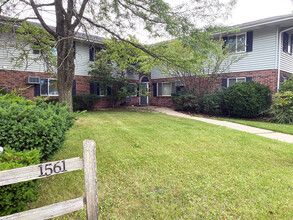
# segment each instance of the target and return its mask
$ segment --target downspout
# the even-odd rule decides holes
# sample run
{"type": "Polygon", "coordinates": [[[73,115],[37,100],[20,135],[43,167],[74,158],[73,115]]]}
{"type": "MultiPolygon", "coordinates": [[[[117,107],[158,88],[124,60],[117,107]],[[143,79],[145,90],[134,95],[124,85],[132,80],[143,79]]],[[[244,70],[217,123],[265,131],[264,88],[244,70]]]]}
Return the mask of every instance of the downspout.
{"type": "Polygon", "coordinates": [[[278,73],[277,88],[277,92],[279,92],[280,84],[280,75],[281,69],[280,71],[281,59],[281,55],[282,51],[281,49],[282,43],[281,38],[282,40],[282,35],[283,33],[293,29],[293,27],[286,29],[282,31],[279,33],[279,37],[278,42],[279,40],[279,44],[278,51],[279,49],[278,58],[278,73]]]}

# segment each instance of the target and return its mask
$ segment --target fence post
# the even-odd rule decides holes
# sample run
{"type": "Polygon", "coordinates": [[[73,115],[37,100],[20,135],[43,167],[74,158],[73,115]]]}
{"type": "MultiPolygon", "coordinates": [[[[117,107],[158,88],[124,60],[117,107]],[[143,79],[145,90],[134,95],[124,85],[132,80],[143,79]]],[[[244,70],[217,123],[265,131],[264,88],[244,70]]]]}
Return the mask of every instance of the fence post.
{"type": "Polygon", "coordinates": [[[92,140],[84,140],[83,143],[83,147],[84,167],[85,189],[87,219],[90,220],[94,220],[98,219],[98,198],[97,179],[97,175],[96,154],[96,145],[94,141],[92,140]]]}

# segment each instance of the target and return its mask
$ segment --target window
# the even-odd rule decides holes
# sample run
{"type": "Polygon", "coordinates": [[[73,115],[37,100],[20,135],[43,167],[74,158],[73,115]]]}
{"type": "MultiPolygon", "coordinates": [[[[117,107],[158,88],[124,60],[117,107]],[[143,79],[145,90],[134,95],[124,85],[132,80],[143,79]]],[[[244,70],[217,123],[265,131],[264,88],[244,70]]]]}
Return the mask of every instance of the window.
{"type": "Polygon", "coordinates": [[[93,61],[97,60],[97,56],[98,52],[102,49],[100,47],[94,46],[90,46],[89,49],[89,61],[93,61]]]}
{"type": "Polygon", "coordinates": [[[40,94],[43,96],[58,96],[57,85],[57,80],[55,79],[41,79],[40,88],[40,94]]]}
{"type": "Polygon", "coordinates": [[[176,93],[176,90],[175,83],[172,83],[164,82],[162,83],[157,83],[157,96],[171,96],[171,95],[176,93]]]}
{"type": "Polygon", "coordinates": [[[239,83],[246,82],[246,77],[239,77],[237,78],[228,78],[227,83],[227,87],[234,85],[235,83],[239,83]]]}
{"type": "Polygon", "coordinates": [[[228,37],[228,41],[229,49],[233,52],[239,53],[242,52],[246,52],[246,34],[238,34],[240,35],[230,36],[228,37]]]}
{"type": "Polygon", "coordinates": [[[286,32],[284,32],[283,35],[283,51],[287,53],[292,54],[292,47],[293,39],[292,41],[293,35],[293,34],[290,34],[286,32]]]}

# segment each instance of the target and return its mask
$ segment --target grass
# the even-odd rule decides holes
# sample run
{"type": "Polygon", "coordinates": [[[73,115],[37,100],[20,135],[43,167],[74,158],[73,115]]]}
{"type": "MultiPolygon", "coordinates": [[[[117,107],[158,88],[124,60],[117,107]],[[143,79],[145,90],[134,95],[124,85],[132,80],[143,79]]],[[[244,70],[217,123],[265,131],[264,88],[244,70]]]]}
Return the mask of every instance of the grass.
{"type": "Polygon", "coordinates": [[[237,123],[254,127],[270,130],[274,131],[293,135],[293,125],[286,124],[282,124],[267,122],[258,121],[254,120],[244,119],[226,118],[212,118],[214,119],[224,121],[234,122],[237,123]]]}
{"type": "MultiPolygon", "coordinates": [[[[157,113],[110,111],[104,111],[84,114],[76,123],[67,135],[65,146],[54,159],[58,160],[75,157],[82,157],[82,140],[87,139],[94,139],[97,144],[97,158],[100,219],[271,219],[293,219],[293,149],[291,144],[287,144],[250,134],[192,120],[168,116],[157,113]]],[[[84,195],[83,171],[76,171],[40,180],[40,200],[30,206],[37,207],[79,197],[84,195]]],[[[60,219],[85,219],[84,210],[70,215],[61,217],[60,219]]]]}

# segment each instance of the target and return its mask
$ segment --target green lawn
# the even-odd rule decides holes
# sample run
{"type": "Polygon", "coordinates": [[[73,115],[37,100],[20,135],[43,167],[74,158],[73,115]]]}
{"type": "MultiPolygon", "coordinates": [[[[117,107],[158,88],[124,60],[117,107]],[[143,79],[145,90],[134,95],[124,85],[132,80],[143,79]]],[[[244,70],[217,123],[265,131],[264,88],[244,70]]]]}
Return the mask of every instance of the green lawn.
{"type": "MultiPolygon", "coordinates": [[[[293,145],[279,142],[254,135],[192,120],[168,116],[160,113],[109,111],[103,111],[84,114],[75,124],[68,134],[64,149],[54,158],[57,160],[75,157],[82,157],[82,140],[87,139],[94,139],[97,144],[97,158],[100,219],[293,219],[293,145]]],[[[84,195],[83,171],[77,171],[47,178],[40,181],[40,192],[41,196],[38,203],[31,205],[36,207],[79,197],[84,195]]],[[[83,211],[59,219],[85,219],[83,211]]]]}
{"type": "Polygon", "coordinates": [[[244,119],[226,118],[212,118],[217,120],[233,122],[250,126],[260,128],[274,131],[293,135],[293,125],[283,124],[282,124],[267,122],[258,121],[254,120],[244,119]]]}

